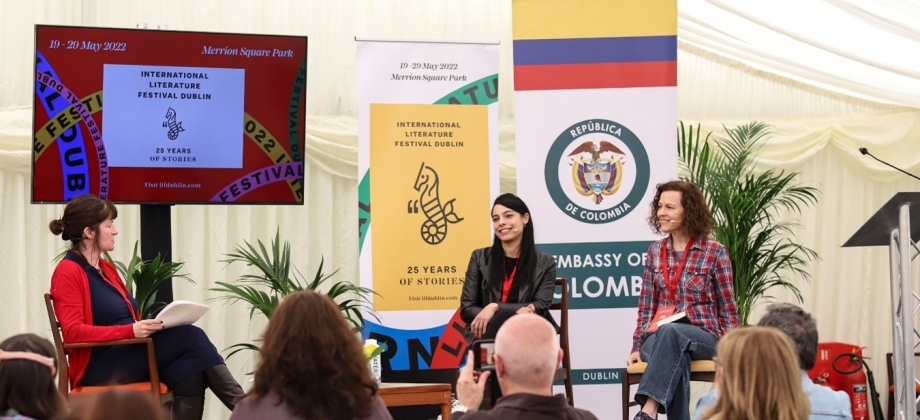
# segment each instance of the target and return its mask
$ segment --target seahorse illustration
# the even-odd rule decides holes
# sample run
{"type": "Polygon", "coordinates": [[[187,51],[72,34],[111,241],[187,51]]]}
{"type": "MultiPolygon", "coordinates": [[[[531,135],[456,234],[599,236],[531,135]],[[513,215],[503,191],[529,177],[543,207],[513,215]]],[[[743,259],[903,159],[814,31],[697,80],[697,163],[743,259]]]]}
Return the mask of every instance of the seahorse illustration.
{"type": "Polygon", "coordinates": [[[414,185],[415,190],[420,192],[419,201],[422,205],[422,209],[426,217],[426,221],[422,224],[420,232],[423,240],[432,245],[436,245],[440,243],[446,238],[448,223],[457,223],[463,220],[454,211],[453,204],[456,199],[451,199],[442,206],[439,195],[439,180],[438,175],[434,169],[423,162],[414,185]]]}
{"type": "Polygon", "coordinates": [[[181,126],[182,122],[176,123],[176,112],[173,108],[169,107],[166,116],[167,121],[163,124],[169,128],[168,135],[169,140],[177,140],[179,133],[185,131],[183,127],[181,126]]]}

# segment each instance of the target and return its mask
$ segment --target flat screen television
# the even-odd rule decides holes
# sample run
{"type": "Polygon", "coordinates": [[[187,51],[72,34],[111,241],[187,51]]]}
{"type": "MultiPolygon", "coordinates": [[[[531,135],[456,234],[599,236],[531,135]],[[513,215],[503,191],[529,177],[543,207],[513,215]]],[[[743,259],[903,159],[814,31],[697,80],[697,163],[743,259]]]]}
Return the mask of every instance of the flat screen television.
{"type": "Polygon", "coordinates": [[[88,192],[119,203],[150,204],[303,204],[305,100],[307,91],[307,37],[36,25],[35,38],[35,93],[33,102],[32,203],[61,203],[88,192]]]}

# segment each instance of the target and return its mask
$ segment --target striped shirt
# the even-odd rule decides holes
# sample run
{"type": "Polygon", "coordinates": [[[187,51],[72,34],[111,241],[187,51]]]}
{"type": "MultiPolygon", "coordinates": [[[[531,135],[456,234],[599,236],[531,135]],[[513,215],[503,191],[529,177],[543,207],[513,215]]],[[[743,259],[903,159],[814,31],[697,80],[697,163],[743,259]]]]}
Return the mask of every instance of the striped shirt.
{"type": "Polygon", "coordinates": [[[664,266],[661,256],[662,247],[667,246],[667,257],[670,276],[676,275],[680,261],[668,237],[652,243],[649,247],[643,274],[643,284],[639,299],[637,327],[634,333],[632,352],[638,351],[651,320],[660,306],[677,305],[676,312],[685,311],[692,324],[708,332],[718,339],[738,325],[738,316],[734,298],[732,269],[727,250],[722,244],[710,239],[696,239],[689,251],[673,303],[663,274],[664,266]]]}

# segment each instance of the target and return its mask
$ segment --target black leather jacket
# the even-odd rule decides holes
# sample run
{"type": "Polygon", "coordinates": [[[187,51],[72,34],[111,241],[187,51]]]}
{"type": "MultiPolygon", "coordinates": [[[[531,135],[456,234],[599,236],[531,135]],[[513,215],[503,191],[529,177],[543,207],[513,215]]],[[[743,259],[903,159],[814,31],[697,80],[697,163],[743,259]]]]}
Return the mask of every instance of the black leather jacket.
{"type": "MultiPolygon", "coordinates": [[[[556,275],[556,263],[552,256],[541,252],[537,252],[537,261],[532,281],[520,285],[518,303],[502,303],[499,288],[490,287],[489,270],[489,264],[491,260],[490,248],[482,248],[473,251],[466,274],[461,297],[461,317],[468,325],[472,322],[484,307],[493,302],[498,304],[500,309],[511,309],[516,310],[530,304],[534,305],[535,313],[544,317],[554,326],[558,328],[549,311],[554,292],[556,275]]],[[[496,279],[499,283],[503,279],[496,279]]]]}

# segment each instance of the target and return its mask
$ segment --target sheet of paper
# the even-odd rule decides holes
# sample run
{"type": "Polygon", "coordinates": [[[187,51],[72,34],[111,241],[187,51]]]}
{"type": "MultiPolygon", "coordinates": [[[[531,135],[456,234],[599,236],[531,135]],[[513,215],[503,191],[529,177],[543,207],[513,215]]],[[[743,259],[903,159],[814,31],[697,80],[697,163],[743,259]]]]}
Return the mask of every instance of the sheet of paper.
{"type": "Polygon", "coordinates": [[[198,320],[205,313],[209,310],[209,306],[204,304],[185,300],[176,300],[167,305],[157,316],[155,319],[162,320],[164,329],[182,325],[192,324],[198,320]]]}

